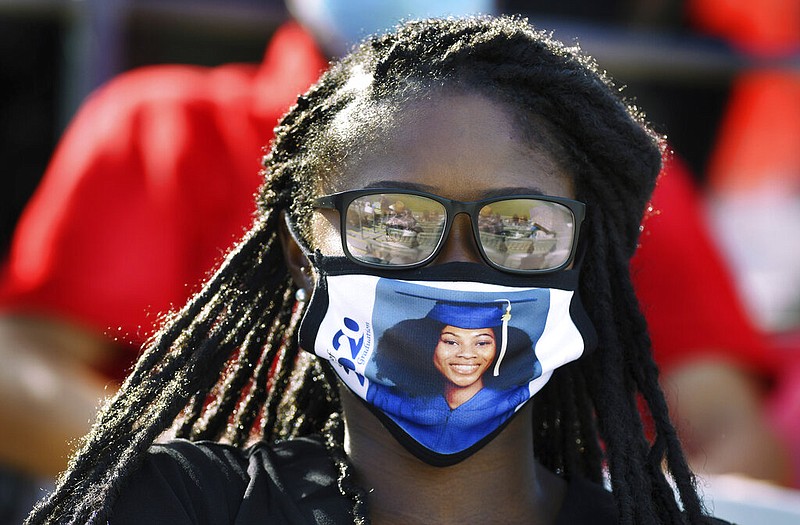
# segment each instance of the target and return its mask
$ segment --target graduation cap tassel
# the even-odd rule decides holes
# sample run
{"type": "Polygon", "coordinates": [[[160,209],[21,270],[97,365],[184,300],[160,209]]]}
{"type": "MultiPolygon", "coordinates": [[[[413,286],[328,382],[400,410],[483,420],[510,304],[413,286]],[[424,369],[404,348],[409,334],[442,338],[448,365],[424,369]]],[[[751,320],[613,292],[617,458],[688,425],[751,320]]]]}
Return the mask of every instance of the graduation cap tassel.
{"type": "Polygon", "coordinates": [[[499,371],[501,363],[505,355],[507,349],[508,333],[508,323],[511,318],[511,304],[510,300],[504,299],[497,302],[501,302],[505,301],[507,304],[505,311],[501,318],[502,319],[501,338],[501,344],[500,353],[494,368],[493,374],[495,377],[499,375],[499,371]]]}

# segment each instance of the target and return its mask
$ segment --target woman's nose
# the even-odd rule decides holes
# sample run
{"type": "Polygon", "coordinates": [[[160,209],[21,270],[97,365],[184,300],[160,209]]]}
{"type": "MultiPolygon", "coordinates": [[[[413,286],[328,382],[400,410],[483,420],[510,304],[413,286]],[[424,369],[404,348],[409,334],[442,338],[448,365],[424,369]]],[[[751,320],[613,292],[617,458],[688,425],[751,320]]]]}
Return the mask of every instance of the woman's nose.
{"type": "Polygon", "coordinates": [[[482,258],[474,237],[470,217],[465,213],[460,213],[454,217],[450,231],[440,251],[434,260],[434,264],[440,264],[448,262],[481,262],[482,258]]]}
{"type": "Polygon", "coordinates": [[[462,344],[459,348],[457,353],[457,357],[464,359],[473,359],[477,357],[477,352],[473,344],[462,344]]]}

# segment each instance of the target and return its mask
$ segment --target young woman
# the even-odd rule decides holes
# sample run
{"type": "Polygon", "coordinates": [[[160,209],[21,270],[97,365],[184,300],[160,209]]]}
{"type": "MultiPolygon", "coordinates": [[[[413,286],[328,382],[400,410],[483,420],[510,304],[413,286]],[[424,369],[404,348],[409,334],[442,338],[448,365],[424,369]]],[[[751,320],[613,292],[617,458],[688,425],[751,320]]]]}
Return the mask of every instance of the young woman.
{"type": "MultiPolygon", "coordinates": [[[[381,326],[374,326],[378,342],[373,357],[375,370],[364,366],[365,374],[373,378],[365,396],[368,404],[378,409],[377,417],[385,416],[421,445],[444,454],[456,454],[489,435],[509,419],[530,396],[530,383],[541,375],[542,367],[533,349],[532,338],[547,344],[546,339],[540,339],[544,326],[540,323],[529,323],[516,327],[517,319],[528,321],[537,314],[526,310],[545,307],[546,294],[541,290],[531,290],[523,303],[518,296],[509,301],[507,292],[496,292],[501,298],[491,299],[482,292],[483,298],[469,303],[436,298],[435,303],[421,293],[430,290],[430,286],[412,294],[396,291],[387,294],[393,311],[412,311],[421,304],[405,304],[403,300],[419,303],[433,302],[425,317],[400,321],[380,335],[381,326]]],[[[407,291],[410,284],[402,282],[393,284],[407,291]]],[[[379,281],[376,290],[381,290],[384,282],[379,281]]]]}
{"type": "MultiPolygon", "coordinates": [[[[109,402],[54,493],[33,511],[29,523],[527,523],[702,523],[706,521],[658,386],[646,328],[629,280],[628,261],[636,246],[640,220],[661,165],[661,143],[590,60],[515,18],[414,21],[387,35],[369,40],[331,68],[283,119],[265,164],[265,180],[254,225],[199,294],[169,319],[114,399],[109,402]],[[380,382],[372,358],[377,334],[403,319],[421,318],[432,301],[474,302],[519,296],[538,296],[537,308],[511,307],[512,324],[542,327],[534,352],[542,368],[509,419],[452,451],[423,445],[368,400],[369,385],[380,382]],[[346,220],[355,202],[395,202],[410,194],[446,219],[429,250],[395,261],[371,255],[358,228],[346,220]],[[481,209],[508,204],[525,209],[547,207],[565,248],[534,267],[508,266],[483,245],[478,225],[481,209]],[[423,305],[397,305],[386,294],[406,285],[413,286],[423,305]],[[646,439],[637,403],[639,396],[653,418],[652,440],[646,439]],[[153,442],[168,431],[183,439],[156,446],[153,442]],[[614,495],[600,486],[606,467],[614,495]],[[682,511],[664,469],[674,480],[682,511]]],[[[498,372],[514,361],[515,349],[508,347],[498,372]]]]}

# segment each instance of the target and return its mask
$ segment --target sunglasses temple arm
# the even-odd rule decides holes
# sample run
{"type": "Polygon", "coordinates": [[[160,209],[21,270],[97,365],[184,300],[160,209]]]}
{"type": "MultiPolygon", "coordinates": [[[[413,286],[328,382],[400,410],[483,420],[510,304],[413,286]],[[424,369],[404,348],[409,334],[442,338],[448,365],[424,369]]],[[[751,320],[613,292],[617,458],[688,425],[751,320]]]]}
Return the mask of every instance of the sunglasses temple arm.
{"type": "Polygon", "coordinates": [[[336,209],[335,200],[335,195],[326,195],[314,199],[313,204],[314,208],[331,209],[336,209]]]}

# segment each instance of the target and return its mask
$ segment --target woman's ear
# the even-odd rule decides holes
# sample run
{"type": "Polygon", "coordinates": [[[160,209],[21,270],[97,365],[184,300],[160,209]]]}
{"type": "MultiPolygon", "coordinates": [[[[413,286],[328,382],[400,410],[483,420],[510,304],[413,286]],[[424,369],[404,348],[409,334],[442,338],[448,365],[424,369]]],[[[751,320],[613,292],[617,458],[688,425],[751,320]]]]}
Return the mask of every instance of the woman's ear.
{"type": "Polygon", "coordinates": [[[284,255],[285,261],[294,282],[297,287],[304,290],[310,296],[313,286],[312,274],[310,268],[310,262],[289,230],[289,216],[286,210],[282,210],[279,222],[279,230],[278,232],[284,255]]]}

